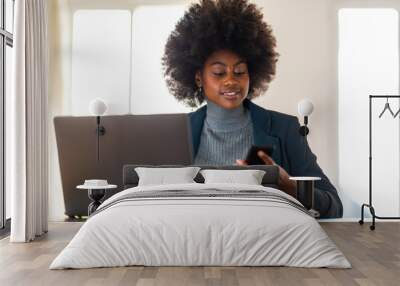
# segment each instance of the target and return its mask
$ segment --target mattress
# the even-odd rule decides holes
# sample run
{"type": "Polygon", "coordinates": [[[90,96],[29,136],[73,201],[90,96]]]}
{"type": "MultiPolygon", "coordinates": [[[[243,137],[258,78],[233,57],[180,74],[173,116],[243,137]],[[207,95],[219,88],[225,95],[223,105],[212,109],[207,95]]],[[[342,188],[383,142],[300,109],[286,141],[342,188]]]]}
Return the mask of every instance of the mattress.
{"type": "Polygon", "coordinates": [[[51,269],[106,267],[114,267],[135,265],[154,266],[277,266],[351,268],[350,264],[343,254],[316,221],[298,201],[278,189],[254,185],[224,184],[204,184],[192,183],[186,184],[139,186],[125,190],[107,199],[83,225],[75,236],[50,265],[51,269]]]}

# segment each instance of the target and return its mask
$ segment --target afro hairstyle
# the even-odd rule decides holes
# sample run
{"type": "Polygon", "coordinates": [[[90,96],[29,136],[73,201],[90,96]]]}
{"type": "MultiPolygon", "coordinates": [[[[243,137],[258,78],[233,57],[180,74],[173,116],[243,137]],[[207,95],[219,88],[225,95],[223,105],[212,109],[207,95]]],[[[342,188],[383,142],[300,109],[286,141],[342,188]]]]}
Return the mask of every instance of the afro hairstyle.
{"type": "Polygon", "coordinates": [[[193,107],[199,106],[204,100],[204,94],[195,91],[198,89],[195,80],[196,71],[201,71],[205,62],[210,55],[218,50],[225,49],[230,50],[245,59],[248,67],[250,82],[248,97],[250,99],[258,96],[267,90],[269,82],[274,78],[278,54],[275,50],[276,42],[269,25],[263,21],[263,15],[258,7],[245,0],[200,0],[199,3],[192,4],[175,26],[175,30],[171,33],[166,43],[164,55],[162,59],[162,65],[168,89],[175,97],[179,101],[183,102],[187,105],[193,107]]]}

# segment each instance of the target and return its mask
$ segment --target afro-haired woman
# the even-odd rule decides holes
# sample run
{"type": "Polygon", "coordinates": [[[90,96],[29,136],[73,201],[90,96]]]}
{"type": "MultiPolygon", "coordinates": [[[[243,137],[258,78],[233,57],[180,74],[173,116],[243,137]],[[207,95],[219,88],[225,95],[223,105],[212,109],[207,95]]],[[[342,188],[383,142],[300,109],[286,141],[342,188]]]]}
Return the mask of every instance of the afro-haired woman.
{"type": "Polygon", "coordinates": [[[315,199],[315,209],[319,211],[322,217],[342,217],[342,205],[335,188],[318,165],[315,156],[299,133],[299,123],[297,117],[265,109],[250,101],[266,91],[269,83],[273,79],[278,55],[275,50],[276,42],[270,27],[263,20],[263,16],[259,8],[245,0],[202,0],[196,4],[192,4],[177,24],[167,42],[163,59],[163,66],[168,87],[171,93],[179,100],[192,107],[201,105],[205,100],[206,105],[190,114],[195,164],[220,165],[245,164],[244,157],[252,145],[273,145],[275,149],[271,157],[261,151],[258,155],[267,164],[277,164],[280,170],[279,187],[288,194],[295,196],[296,186],[294,181],[289,180],[289,174],[296,176],[318,176],[323,179],[316,182],[315,199]],[[305,147],[307,156],[304,161],[305,147]]]}

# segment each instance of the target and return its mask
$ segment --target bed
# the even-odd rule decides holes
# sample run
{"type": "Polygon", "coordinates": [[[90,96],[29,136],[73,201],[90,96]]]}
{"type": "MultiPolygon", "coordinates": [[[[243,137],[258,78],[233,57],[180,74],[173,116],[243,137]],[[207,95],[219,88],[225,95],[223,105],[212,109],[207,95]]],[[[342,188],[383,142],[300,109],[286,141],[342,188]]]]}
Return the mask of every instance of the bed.
{"type": "MultiPolygon", "coordinates": [[[[136,265],[153,266],[277,266],[351,268],[350,264],[343,254],[330,239],[318,223],[298,201],[276,188],[278,169],[274,166],[254,166],[248,167],[230,166],[217,168],[224,170],[245,168],[265,171],[260,184],[216,183],[204,182],[201,173],[197,174],[193,183],[178,183],[143,185],[138,185],[139,176],[135,171],[137,166],[124,166],[124,190],[106,200],[81,228],[72,240],[50,265],[50,269],[109,267],[136,265]]],[[[201,170],[213,167],[201,166],[201,170]]]]}

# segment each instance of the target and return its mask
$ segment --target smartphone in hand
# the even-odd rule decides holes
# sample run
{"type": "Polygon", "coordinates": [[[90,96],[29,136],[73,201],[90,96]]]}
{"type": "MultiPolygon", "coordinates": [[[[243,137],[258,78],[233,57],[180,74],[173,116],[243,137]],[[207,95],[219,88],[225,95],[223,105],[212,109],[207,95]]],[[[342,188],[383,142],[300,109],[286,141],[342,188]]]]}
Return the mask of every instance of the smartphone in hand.
{"type": "Polygon", "coordinates": [[[248,165],[263,165],[265,164],[263,160],[259,157],[257,153],[261,150],[269,156],[273,156],[272,155],[274,148],[273,146],[257,146],[253,145],[249,150],[248,152],[245,160],[248,165]]]}

